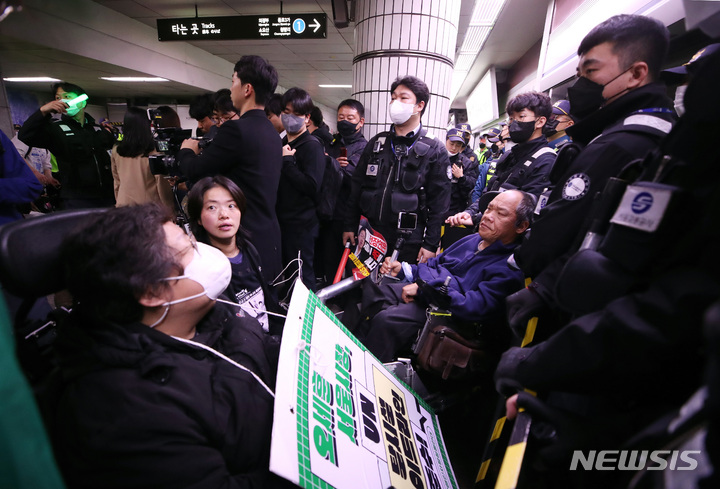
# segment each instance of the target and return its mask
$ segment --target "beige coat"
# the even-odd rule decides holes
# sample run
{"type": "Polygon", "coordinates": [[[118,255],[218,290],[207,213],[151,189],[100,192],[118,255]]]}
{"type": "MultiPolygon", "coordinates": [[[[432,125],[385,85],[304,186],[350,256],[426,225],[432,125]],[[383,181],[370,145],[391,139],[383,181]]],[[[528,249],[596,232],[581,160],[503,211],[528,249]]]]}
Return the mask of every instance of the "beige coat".
{"type": "Polygon", "coordinates": [[[173,196],[171,187],[167,180],[161,176],[153,175],[150,170],[148,158],[139,156],[134,158],[120,156],[117,152],[117,146],[112,148],[111,161],[112,171],[114,182],[114,189],[117,206],[156,202],[164,204],[170,208],[174,208],[173,196]]]}

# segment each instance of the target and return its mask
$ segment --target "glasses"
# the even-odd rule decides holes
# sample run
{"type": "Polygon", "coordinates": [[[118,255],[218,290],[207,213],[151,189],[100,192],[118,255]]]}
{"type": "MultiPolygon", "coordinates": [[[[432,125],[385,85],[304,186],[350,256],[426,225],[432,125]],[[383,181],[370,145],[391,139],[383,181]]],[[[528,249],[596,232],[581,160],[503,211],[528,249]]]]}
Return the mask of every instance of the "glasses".
{"type": "Polygon", "coordinates": [[[236,112],[231,114],[233,115],[227,115],[219,117],[217,116],[213,116],[210,120],[215,124],[221,123],[219,124],[221,124],[230,120],[231,120],[237,116],[236,112]]]}
{"type": "Polygon", "coordinates": [[[532,116],[528,115],[524,115],[516,119],[512,118],[507,118],[505,122],[506,122],[507,125],[511,124],[513,122],[527,122],[523,119],[530,118],[532,118],[532,116]]]}

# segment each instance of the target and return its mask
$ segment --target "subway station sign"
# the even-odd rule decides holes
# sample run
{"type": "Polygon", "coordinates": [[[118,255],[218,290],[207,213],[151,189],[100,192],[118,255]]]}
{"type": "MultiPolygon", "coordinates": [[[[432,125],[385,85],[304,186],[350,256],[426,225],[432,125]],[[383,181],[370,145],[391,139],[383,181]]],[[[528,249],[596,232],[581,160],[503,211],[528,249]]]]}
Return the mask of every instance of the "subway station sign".
{"type": "Polygon", "coordinates": [[[323,13],[317,14],[294,14],[251,16],[237,16],[161,19],[157,19],[158,41],[229,40],[297,39],[325,39],[327,35],[327,16],[323,13]]]}

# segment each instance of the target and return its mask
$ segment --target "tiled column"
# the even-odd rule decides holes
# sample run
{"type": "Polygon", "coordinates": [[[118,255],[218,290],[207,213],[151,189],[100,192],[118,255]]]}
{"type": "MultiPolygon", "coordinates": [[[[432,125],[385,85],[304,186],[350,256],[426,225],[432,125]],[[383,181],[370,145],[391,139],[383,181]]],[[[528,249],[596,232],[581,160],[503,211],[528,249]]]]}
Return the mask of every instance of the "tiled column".
{"type": "Polygon", "coordinates": [[[355,52],[353,63],[353,96],[365,105],[366,112],[364,133],[367,139],[389,127],[388,105],[390,101],[390,85],[397,76],[412,75],[422,79],[430,88],[430,99],[422,119],[423,124],[430,132],[444,139],[450,102],[451,81],[457,36],[457,26],[460,10],[460,0],[358,0],[356,9],[355,52]]]}

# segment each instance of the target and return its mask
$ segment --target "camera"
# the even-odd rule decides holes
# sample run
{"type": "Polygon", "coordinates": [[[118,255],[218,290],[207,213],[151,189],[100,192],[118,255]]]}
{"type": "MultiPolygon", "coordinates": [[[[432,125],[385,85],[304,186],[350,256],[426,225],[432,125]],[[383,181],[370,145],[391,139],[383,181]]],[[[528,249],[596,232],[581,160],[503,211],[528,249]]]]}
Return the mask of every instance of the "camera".
{"type": "Polygon", "coordinates": [[[155,137],[155,150],[162,154],[149,156],[150,171],[154,175],[181,176],[179,166],[176,157],[184,140],[190,138],[192,131],[179,128],[162,128],[157,130],[155,137]]]}

